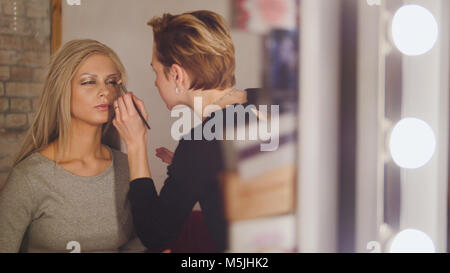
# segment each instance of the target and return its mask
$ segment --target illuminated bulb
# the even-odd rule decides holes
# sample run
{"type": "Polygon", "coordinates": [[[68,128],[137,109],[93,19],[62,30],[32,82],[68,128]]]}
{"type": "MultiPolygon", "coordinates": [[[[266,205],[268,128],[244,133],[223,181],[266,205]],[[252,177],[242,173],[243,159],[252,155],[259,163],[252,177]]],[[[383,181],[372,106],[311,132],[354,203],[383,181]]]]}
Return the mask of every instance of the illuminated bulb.
{"type": "Polygon", "coordinates": [[[425,121],[415,118],[405,118],[397,123],[391,133],[389,145],[391,155],[395,163],[402,168],[415,169],[424,166],[432,157],[435,151],[436,142],[435,135],[431,127],[425,121]]]}
{"type": "Polygon", "coordinates": [[[407,229],[398,233],[393,239],[390,245],[389,252],[392,253],[435,253],[435,247],[433,242],[429,236],[425,233],[419,230],[411,229],[407,229]]]}
{"type": "Polygon", "coordinates": [[[432,13],[424,7],[417,5],[406,5],[397,10],[393,18],[392,25],[392,36],[395,46],[404,54],[410,56],[415,56],[424,54],[433,48],[438,38],[438,24],[432,13]]]}

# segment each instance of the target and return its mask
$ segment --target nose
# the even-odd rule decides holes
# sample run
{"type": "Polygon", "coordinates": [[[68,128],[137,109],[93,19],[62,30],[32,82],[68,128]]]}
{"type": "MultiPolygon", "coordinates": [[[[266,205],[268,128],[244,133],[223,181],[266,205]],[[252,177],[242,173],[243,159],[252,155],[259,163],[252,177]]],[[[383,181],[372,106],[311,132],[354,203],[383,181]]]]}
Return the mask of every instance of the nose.
{"type": "Polygon", "coordinates": [[[105,83],[103,83],[100,87],[99,92],[99,96],[107,96],[109,95],[111,91],[109,86],[105,83]]]}

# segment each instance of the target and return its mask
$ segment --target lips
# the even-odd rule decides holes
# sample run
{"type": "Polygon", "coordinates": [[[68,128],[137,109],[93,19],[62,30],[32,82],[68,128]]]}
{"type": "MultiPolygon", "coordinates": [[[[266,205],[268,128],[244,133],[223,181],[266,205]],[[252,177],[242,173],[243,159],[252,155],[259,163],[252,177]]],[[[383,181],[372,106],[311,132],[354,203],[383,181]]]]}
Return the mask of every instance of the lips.
{"type": "Polygon", "coordinates": [[[94,107],[96,108],[96,109],[104,111],[109,109],[110,105],[108,104],[101,104],[94,107]]]}

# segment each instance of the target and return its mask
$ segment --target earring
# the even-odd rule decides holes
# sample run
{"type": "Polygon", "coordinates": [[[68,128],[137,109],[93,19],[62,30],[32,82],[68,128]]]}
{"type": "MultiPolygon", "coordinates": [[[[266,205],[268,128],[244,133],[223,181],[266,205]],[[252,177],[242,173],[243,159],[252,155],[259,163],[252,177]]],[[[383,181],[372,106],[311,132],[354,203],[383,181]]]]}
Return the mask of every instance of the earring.
{"type": "Polygon", "coordinates": [[[179,87],[176,87],[175,92],[178,94],[180,94],[180,92],[178,88],[179,87]]]}

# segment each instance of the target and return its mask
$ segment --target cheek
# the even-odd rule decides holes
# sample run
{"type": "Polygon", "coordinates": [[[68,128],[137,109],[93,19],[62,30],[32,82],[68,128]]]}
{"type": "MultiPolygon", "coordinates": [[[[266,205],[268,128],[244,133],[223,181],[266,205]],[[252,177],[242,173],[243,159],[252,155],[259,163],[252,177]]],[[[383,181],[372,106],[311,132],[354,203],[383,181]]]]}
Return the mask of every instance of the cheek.
{"type": "Polygon", "coordinates": [[[82,101],[85,96],[83,89],[76,86],[74,87],[72,87],[71,98],[72,103],[74,104],[74,103],[82,101]]]}
{"type": "Polygon", "coordinates": [[[82,97],[81,95],[80,97],[80,91],[76,86],[72,86],[71,97],[71,113],[72,115],[76,115],[82,111],[83,110],[79,108],[84,104],[81,103],[82,97]]]}
{"type": "Polygon", "coordinates": [[[71,98],[71,114],[76,117],[80,117],[79,118],[88,116],[92,114],[92,109],[91,105],[93,100],[89,97],[89,93],[79,87],[72,87],[71,98]]]}
{"type": "Polygon", "coordinates": [[[156,83],[158,88],[167,88],[168,82],[163,73],[159,73],[158,78],[157,76],[156,83]]]}
{"type": "Polygon", "coordinates": [[[164,96],[167,88],[167,83],[165,82],[164,81],[160,76],[158,76],[155,81],[155,85],[157,88],[161,96],[164,96]]]}

